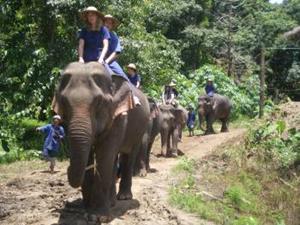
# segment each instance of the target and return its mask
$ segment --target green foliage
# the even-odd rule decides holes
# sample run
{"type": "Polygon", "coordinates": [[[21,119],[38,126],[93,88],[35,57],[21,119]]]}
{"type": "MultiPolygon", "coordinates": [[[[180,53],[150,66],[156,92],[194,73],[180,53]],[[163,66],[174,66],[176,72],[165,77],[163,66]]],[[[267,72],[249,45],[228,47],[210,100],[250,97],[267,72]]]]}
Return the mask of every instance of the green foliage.
{"type": "Polygon", "coordinates": [[[258,128],[251,131],[247,139],[247,149],[251,149],[255,151],[267,153],[263,160],[266,160],[268,162],[273,161],[277,161],[278,165],[276,166],[286,168],[293,164],[295,161],[300,159],[300,132],[293,128],[287,131],[285,121],[279,120],[274,122],[270,122],[258,128]]]}
{"type": "Polygon", "coordinates": [[[180,96],[179,96],[181,104],[185,106],[192,104],[194,108],[196,108],[198,99],[199,96],[205,93],[204,89],[207,79],[208,78],[212,78],[219,94],[229,97],[233,105],[232,118],[236,118],[240,115],[245,115],[251,117],[255,116],[258,112],[259,92],[259,83],[258,76],[253,76],[245,80],[241,85],[237,86],[232,79],[230,79],[222,69],[216,66],[210,65],[206,65],[190,74],[187,79],[185,76],[179,75],[174,79],[177,81],[177,87],[179,91],[180,96]]]}

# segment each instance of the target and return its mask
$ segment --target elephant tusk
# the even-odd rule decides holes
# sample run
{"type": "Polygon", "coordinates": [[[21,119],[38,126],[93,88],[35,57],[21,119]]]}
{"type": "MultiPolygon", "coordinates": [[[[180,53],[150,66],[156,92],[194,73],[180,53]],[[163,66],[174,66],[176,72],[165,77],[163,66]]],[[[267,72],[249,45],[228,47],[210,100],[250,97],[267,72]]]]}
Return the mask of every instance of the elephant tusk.
{"type": "Polygon", "coordinates": [[[94,160],[93,164],[90,165],[85,168],[85,172],[86,171],[93,169],[94,175],[94,176],[98,175],[100,178],[100,174],[97,168],[96,157],[95,152],[94,154],[94,160]]]}

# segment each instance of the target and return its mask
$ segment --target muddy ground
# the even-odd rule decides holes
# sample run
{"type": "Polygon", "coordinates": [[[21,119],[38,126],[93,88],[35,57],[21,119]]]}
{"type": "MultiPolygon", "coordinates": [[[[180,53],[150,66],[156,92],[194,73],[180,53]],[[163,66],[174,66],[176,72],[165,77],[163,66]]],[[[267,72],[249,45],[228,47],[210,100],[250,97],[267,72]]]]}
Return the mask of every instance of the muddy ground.
{"type": "MultiPolygon", "coordinates": [[[[40,161],[33,161],[31,162],[19,162],[0,167],[0,225],[92,225],[97,224],[94,218],[88,215],[80,205],[81,194],[79,189],[73,189],[68,185],[66,171],[68,162],[59,162],[54,175],[47,172],[47,163],[40,161]]],[[[143,225],[150,225],[154,224],[161,225],[187,225],[198,224],[208,225],[213,223],[204,221],[197,217],[176,209],[168,204],[168,191],[174,181],[171,171],[178,161],[178,159],[170,158],[156,158],[153,154],[151,164],[154,173],[148,174],[146,178],[135,177],[133,181],[133,191],[134,199],[129,201],[119,201],[112,211],[114,219],[110,224],[115,225],[132,225],[136,224],[143,225]]],[[[229,141],[233,141],[239,139],[244,133],[245,129],[234,129],[227,133],[205,136],[187,137],[183,137],[183,142],[178,146],[187,157],[198,159],[205,157],[217,147],[224,145],[229,141]]],[[[154,152],[159,150],[159,145],[157,141],[154,147],[154,152]]]]}

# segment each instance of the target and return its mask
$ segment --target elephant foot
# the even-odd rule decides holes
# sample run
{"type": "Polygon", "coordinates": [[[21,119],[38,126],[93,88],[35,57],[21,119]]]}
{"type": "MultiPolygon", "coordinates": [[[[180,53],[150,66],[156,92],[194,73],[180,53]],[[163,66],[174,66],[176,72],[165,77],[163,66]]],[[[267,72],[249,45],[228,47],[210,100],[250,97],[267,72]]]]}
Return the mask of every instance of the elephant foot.
{"type": "Polygon", "coordinates": [[[110,213],[108,214],[102,214],[98,212],[95,212],[98,210],[93,209],[95,210],[89,210],[88,213],[88,221],[98,224],[99,222],[99,224],[104,223],[108,223],[112,221],[113,219],[112,215],[110,213]]]}
{"type": "Polygon", "coordinates": [[[120,200],[131,200],[133,197],[132,193],[130,192],[132,191],[127,192],[123,191],[125,192],[120,191],[117,196],[117,199],[120,200]]]}
{"type": "Polygon", "coordinates": [[[169,157],[173,158],[177,158],[178,156],[178,152],[176,151],[172,151],[174,152],[170,152],[169,157]]]}
{"type": "Polygon", "coordinates": [[[215,132],[213,131],[207,131],[206,130],[205,135],[215,134],[215,132]]]}
{"type": "Polygon", "coordinates": [[[100,223],[108,223],[112,221],[113,219],[114,218],[110,215],[106,216],[99,216],[98,219],[100,223]]]}
{"type": "Polygon", "coordinates": [[[146,177],[147,175],[147,170],[144,168],[140,170],[139,175],[141,177],[146,177]]]}
{"type": "Polygon", "coordinates": [[[224,128],[224,130],[222,127],[221,132],[229,132],[228,128],[224,128]]]}

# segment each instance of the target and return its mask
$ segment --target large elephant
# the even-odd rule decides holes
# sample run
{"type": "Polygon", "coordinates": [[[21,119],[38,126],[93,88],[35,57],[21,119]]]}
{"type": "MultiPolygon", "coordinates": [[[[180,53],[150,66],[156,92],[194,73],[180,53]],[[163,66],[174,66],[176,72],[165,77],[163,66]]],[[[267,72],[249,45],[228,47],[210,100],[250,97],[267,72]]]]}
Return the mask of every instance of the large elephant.
{"type": "Polygon", "coordinates": [[[142,143],[136,162],[135,170],[135,174],[139,174],[141,176],[146,176],[147,172],[151,171],[150,170],[150,155],[153,143],[154,143],[156,137],[159,133],[161,128],[162,122],[162,114],[157,104],[153,99],[149,98],[148,98],[150,110],[150,118],[148,123],[148,127],[145,132],[143,138],[142,143]]]}
{"type": "Polygon", "coordinates": [[[198,100],[198,107],[199,125],[202,130],[205,130],[202,126],[203,121],[205,120],[207,125],[207,127],[205,131],[205,134],[209,134],[214,133],[213,124],[214,120],[220,119],[222,123],[221,132],[227,132],[228,130],[228,124],[230,113],[232,106],[232,105],[228,97],[217,94],[215,94],[211,97],[207,95],[200,96],[198,100]]]}
{"type": "Polygon", "coordinates": [[[56,111],[61,114],[68,127],[68,138],[70,149],[70,164],[68,170],[68,179],[69,183],[72,187],[77,188],[81,186],[83,198],[83,202],[86,208],[90,209],[98,215],[102,221],[106,221],[110,219],[110,208],[115,202],[117,197],[120,200],[132,198],[131,188],[132,180],[133,161],[137,152],[147,125],[150,115],[149,104],[147,99],[142,92],[134,88],[130,88],[127,82],[123,78],[116,76],[110,76],[108,72],[103,65],[95,62],[91,62],[86,64],[74,62],[68,65],[63,72],[56,94],[56,111]],[[121,179],[118,195],[116,195],[115,179],[116,173],[116,160],[118,152],[120,153],[121,179]],[[135,106],[132,105],[132,93],[139,98],[141,105],[135,106]]]}
{"type": "Polygon", "coordinates": [[[166,157],[167,156],[177,156],[178,154],[178,142],[184,126],[186,122],[186,110],[182,107],[181,106],[175,107],[171,105],[160,105],[160,109],[162,113],[162,122],[160,134],[161,134],[161,155],[166,157]]]}

